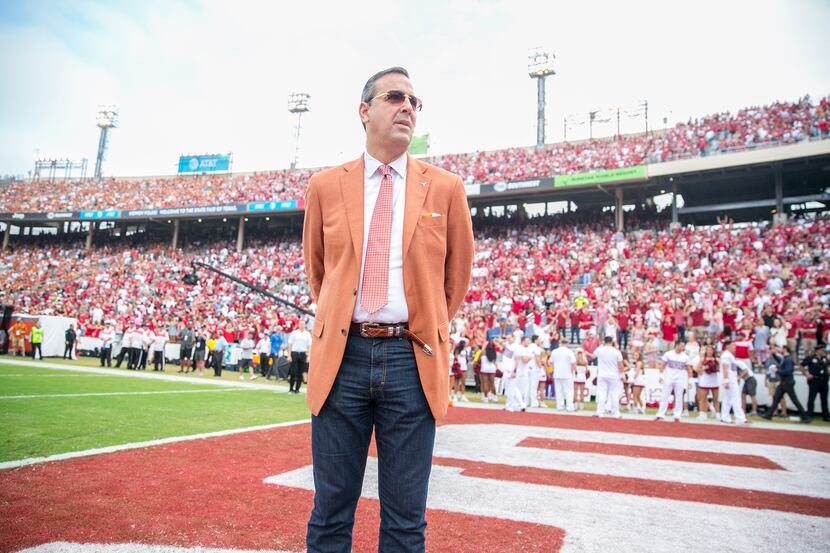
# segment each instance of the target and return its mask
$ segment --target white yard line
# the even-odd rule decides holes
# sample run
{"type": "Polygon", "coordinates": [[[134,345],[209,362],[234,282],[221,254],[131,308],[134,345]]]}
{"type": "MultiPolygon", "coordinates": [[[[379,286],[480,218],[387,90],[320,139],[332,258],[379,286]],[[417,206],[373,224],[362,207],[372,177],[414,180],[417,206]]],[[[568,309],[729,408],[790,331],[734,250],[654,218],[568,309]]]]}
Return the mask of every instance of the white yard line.
{"type": "Polygon", "coordinates": [[[304,419],[302,420],[285,422],[212,432],[185,436],[181,436],[138,442],[117,445],[80,451],[70,452],[43,457],[31,458],[5,462],[0,462],[0,470],[16,468],[43,463],[111,453],[115,452],[163,445],[187,441],[220,437],[243,433],[297,425],[308,424],[310,420],[304,419]]]}
{"type": "MultiPolygon", "coordinates": [[[[795,421],[791,424],[786,424],[767,422],[759,422],[753,419],[751,424],[745,427],[787,431],[823,433],[830,433],[830,427],[826,426],[805,424],[799,424],[795,421]]],[[[528,408],[527,413],[584,417],[593,417],[595,411],[591,408],[573,412],[558,411],[554,408],[528,408]]],[[[478,402],[455,402],[453,408],[491,410],[504,411],[504,404],[486,404],[478,402]]],[[[663,422],[654,421],[655,416],[648,414],[644,415],[620,411],[623,415],[622,420],[632,420],[651,421],[657,424],[674,424],[670,416],[663,422]]],[[[695,424],[723,426],[736,426],[723,424],[717,419],[698,420],[696,415],[682,418],[680,424],[695,424]]]]}
{"type": "Polygon", "coordinates": [[[27,399],[50,398],[82,397],[97,396],[118,396],[141,395],[176,394],[199,393],[213,393],[230,392],[247,391],[242,389],[225,388],[225,389],[191,390],[146,391],[130,392],[111,392],[89,393],[65,394],[18,395],[0,396],[0,400],[7,399],[27,399]]]}
{"type": "Polygon", "coordinates": [[[37,367],[98,375],[137,378],[175,382],[179,382],[214,385],[222,387],[257,389],[278,392],[287,392],[288,384],[266,384],[248,380],[230,380],[216,379],[212,376],[197,377],[151,371],[136,371],[108,368],[88,367],[76,365],[65,365],[46,362],[22,360],[0,357],[0,364],[14,365],[24,367],[37,367]]]}
{"type": "Polygon", "coordinates": [[[11,377],[31,377],[35,376],[40,378],[41,377],[83,377],[88,378],[102,376],[95,374],[48,374],[26,373],[12,373],[6,374],[0,373],[0,378],[11,377]]]}
{"type": "Polygon", "coordinates": [[[210,548],[200,547],[183,547],[135,543],[113,544],[100,544],[57,542],[53,542],[22,550],[17,553],[291,553],[286,551],[267,550],[269,551],[260,550],[256,551],[248,550],[210,548]]]}

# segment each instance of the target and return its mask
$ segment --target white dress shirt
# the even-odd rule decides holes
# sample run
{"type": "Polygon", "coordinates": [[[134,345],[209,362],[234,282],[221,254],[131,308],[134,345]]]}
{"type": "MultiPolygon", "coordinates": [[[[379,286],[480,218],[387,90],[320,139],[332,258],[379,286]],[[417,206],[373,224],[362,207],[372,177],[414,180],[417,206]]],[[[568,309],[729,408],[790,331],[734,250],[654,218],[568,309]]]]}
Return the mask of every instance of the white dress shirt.
{"type": "Polygon", "coordinates": [[[372,217],[380,188],[382,175],[378,169],[383,164],[367,153],[364,153],[364,218],[362,258],[357,300],[352,318],[353,322],[368,322],[395,323],[408,321],[408,309],[404,289],[402,266],[403,233],[407,160],[406,153],[389,164],[392,169],[392,220],[389,258],[388,303],[376,312],[370,315],[360,305],[368,238],[372,217]]]}

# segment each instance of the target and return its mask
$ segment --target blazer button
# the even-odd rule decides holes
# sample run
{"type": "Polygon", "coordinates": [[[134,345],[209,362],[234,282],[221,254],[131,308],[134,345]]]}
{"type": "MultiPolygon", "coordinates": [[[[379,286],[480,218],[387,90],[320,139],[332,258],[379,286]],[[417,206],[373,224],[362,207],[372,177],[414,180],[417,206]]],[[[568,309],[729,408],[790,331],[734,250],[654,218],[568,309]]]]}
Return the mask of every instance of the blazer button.
{"type": "Polygon", "coordinates": [[[341,334],[345,336],[347,333],[346,329],[341,329],[341,334]]]}
{"type": "Polygon", "coordinates": [[[356,296],[357,294],[357,289],[355,289],[357,288],[353,289],[353,295],[356,296]]]}

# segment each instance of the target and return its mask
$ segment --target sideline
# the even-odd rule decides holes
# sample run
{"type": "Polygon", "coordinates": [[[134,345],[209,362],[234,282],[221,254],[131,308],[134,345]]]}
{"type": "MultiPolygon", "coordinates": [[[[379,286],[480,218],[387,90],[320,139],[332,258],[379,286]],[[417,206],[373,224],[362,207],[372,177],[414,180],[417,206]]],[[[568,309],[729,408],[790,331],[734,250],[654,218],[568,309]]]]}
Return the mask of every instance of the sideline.
{"type": "MultiPolygon", "coordinates": [[[[745,428],[752,428],[798,432],[830,433],[830,427],[820,425],[798,424],[796,419],[787,423],[759,422],[752,419],[752,423],[745,428]]],[[[705,420],[698,420],[695,416],[683,417],[679,423],[673,422],[672,418],[668,417],[663,421],[655,421],[653,413],[644,415],[626,412],[621,410],[622,418],[619,420],[630,420],[649,421],[662,425],[682,424],[729,426],[734,427],[734,424],[724,424],[717,419],[709,418],[705,420]]],[[[548,408],[527,408],[527,412],[536,414],[581,417],[594,417],[594,409],[571,412],[559,411],[549,406],[548,408]]],[[[505,411],[503,404],[482,404],[474,402],[455,402],[452,408],[492,410],[505,411]]]]}
{"type": "Polygon", "coordinates": [[[215,393],[245,391],[240,389],[226,388],[225,389],[207,390],[179,390],[157,391],[118,392],[83,393],[71,394],[52,394],[30,395],[16,395],[0,396],[0,400],[7,399],[27,399],[50,398],[82,397],[97,396],[118,396],[141,395],[176,394],[199,393],[215,393]]]}
{"type": "MultiPolygon", "coordinates": [[[[41,367],[51,369],[85,373],[99,375],[138,378],[176,382],[213,385],[223,387],[268,390],[274,392],[288,392],[288,384],[266,384],[253,381],[241,381],[214,379],[214,377],[194,377],[150,371],[131,371],[123,369],[103,368],[67,365],[46,362],[10,359],[0,356],[0,364],[14,365],[25,367],[41,367]]],[[[305,393],[304,388],[301,393],[305,393]]]]}
{"type": "Polygon", "coordinates": [[[97,455],[169,444],[181,442],[226,436],[256,431],[306,424],[311,423],[309,418],[300,420],[248,427],[198,434],[165,438],[140,442],[136,442],[86,450],[57,454],[45,457],[30,458],[0,463],[0,470],[18,468],[31,465],[97,455]]]}
{"type": "Polygon", "coordinates": [[[197,547],[185,547],[135,543],[100,544],[63,542],[52,542],[21,550],[17,553],[292,553],[287,551],[275,551],[226,549],[197,547]]]}

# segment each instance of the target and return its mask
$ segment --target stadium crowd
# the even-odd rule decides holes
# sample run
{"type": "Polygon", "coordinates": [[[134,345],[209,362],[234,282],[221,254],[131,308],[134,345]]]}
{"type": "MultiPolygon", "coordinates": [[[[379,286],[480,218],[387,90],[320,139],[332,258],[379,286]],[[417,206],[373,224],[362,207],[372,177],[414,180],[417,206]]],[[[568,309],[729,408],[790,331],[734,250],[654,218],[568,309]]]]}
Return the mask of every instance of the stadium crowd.
{"type": "MultiPolygon", "coordinates": [[[[519,148],[432,157],[427,160],[460,175],[469,183],[490,183],[603,170],[712,154],[775,144],[791,144],[806,140],[830,137],[830,100],[825,96],[814,102],[808,95],[794,102],[778,102],[768,105],[742,109],[735,113],[718,113],[676,125],[672,128],[652,133],[552,144],[542,149],[519,148]]],[[[303,198],[306,183],[313,170],[276,171],[237,176],[211,175],[104,180],[12,182],[0,184],[0,212],[28,212],[187,207],[269,201],[299,200],[303,198]]]]}
{"type": "MultiPolygon", "coordinates": [[[[656,213],[639,209],[628,215],[629,231],[615,232],[609,214],[570,214],[536,218],[476,217],[476,250],[471,286],[458,317],[452,323],[454,400],[465,401],[466,370],[474,371],[488,401],[505,389],[505,377],[499,390],[489,376],[518,365],[508,355],[512,341],[539,356],[535,374],[538,393],[524,396],[527,407],[544,400],[556,385],[549,354],[568,341],[577,355],[578,378],[587,379],[605,337],[626,356],[623,403],[642,410],[636,396],[638,369],[662,368],[678,339],[696,370],[711,345],[720,356],[726,340],[733,340],[737,365],[747,369],[742,388],[754,402],[755,372],[765,372],[764,384],[776,382],[771,360],[788,348],[796,365],[808,362],[818,346],[830,340],[830,218],[795,220],[774,226],[768,223],[672,228],[656,213]]],[[[115,239],[89,250],[48,237],[17,246],[0,261],[0,301],[26,313],[77,317],[80,336],[99,336],[103,329],[123,334],[129,326],[177,339],[183,327],[230,344],[249,337],[255,345],[275,331],[291,334],[302,321],[296,313],[209,272],[193,287],[181,281],[196,258],[276,293],[285,300],[315,310],[305,284],[299,235],[253,236],[246,249],[238,253],[218,238],[173,251],[165,244],[148,238],[130,243],[115,239]]],[[[818,377],[826,383],[826,366],[818,377]]],[[[585,402],[578,392],[576,404],[585,402]]]]}

